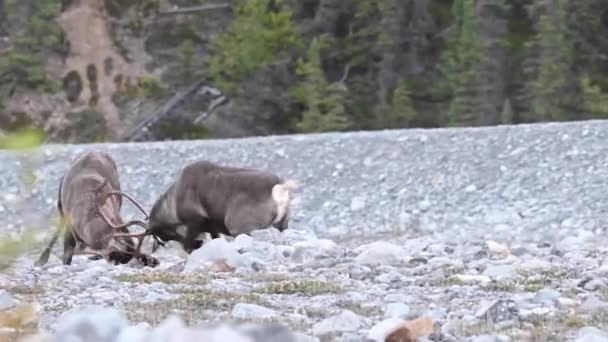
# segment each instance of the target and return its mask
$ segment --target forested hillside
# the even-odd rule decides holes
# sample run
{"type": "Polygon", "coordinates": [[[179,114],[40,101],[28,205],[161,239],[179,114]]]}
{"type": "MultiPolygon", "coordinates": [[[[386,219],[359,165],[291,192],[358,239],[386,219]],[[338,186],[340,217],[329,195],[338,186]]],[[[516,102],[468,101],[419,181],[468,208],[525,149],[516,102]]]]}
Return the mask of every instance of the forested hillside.
{"type": "Polygon", "coordinates": [[[69,0],[0,0],[0,130],[5,133],[31,126],[44,130],[48,141],[69,142],[200,138],[345,130],[476,125],[589,119],[608,117],[608,1],[600,0],[219,0],[109,0],[101,1],[69,0]]]}

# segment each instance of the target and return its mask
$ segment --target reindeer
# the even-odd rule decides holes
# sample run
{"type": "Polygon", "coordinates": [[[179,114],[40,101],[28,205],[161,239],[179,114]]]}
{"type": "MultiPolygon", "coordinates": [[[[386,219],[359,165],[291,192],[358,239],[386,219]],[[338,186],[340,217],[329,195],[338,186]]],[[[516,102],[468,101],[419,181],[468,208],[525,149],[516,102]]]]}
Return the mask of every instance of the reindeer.
{"type": "Polygon", "coordinates": [[[124,264],[135,258],[148,266],[155,267],[160,262],[150,255],[139,253],[145,234],[130,234],[127,226],[136,225],[146,228],[146,222],[135,220],[124,223],[120,214],[123,196],[130,200],[144,215],[148,216],[143,207],[132,198],[121,191],[116,163],[109,154],[102,152],[86,152],[78,157],[71,165],[65,173],[59,183],[57,206],[61,222],[49,243],[36,262],[38,266],[45,264],[48,260],[52,247],[63,230],[64,249],[62,261],[64,265],[71,265],[73,255],[84,254],[93,254],[90,259],[95,260],[104,259],[115,264],[124,264]],[[135,247],[133,238],[139,238],[139,244],[135,247]]]}
{"type": "Polygon", "coordinates": [[[188,254],[202,246],[203,241],[196,239],[202,233],[209,233],[212,239],[218,238],[220,234],[233,237],[240,234],[248,234],[254,230],[266,228],[272,225],[281,232],[288,228],[292,193],[297,185],[291,180],[286,180],[268,172],[247,168],[230,167],[202,160],[190,164],[184,167],[174,182],[159,197],[152,207],[149,218],[147,234],[153,235],[156,240],[152,250],[168,241],[177,241],[188,254]]]}

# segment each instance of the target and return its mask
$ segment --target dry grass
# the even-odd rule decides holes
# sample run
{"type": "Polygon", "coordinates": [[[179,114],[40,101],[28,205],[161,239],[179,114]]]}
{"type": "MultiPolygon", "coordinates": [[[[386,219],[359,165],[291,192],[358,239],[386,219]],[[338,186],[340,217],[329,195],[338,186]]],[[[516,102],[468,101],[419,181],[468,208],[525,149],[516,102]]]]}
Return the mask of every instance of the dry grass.
{"type": "Polygon", "coordinates": [[[192,274],[186,275],[178,273],[154,271],[150,272],[133,274],[122,274],[115,277],[116,280],[121,282],[142,283],[150,284],[156,282],[168,284],[200,285],[204,285],[208,283],[210,279],[206,274],[192,274]]]}
{"type": "Polygon", "coordinates": [[[260,296],[256,294],[245,294],[226,291],[221,291],[205,289],[198,290],[185,290],[181,292],[178,298],[151,303],[130,302],[125,305],[125,310],[129,319],[136,321],[145,321],[151,324],[158,324],[170,314],[175,313],[179,314],[188,324],[211,320],[219,316],[214,312],[221,312],[226,313],[230,312],[235,304],[240,303],[247,303],[261,305],[269,307],[270,305],[260,296]]]}
{"type": "Polygon", "coordinates": [[[327,282],[305,279],[300,279],[298,280],[294,280],[277,282],[273,282],[260,287],[256,291],[261,293],[274,294],[301,294],[311,296],[333,293],[333,294],[342,292],[342,288],[335,284],[327,282]]]}
{"type": "Polygon", "coordinates": [[[361,316],[368,317],[379,316],[382,314],[383,308],[379,306],[375,305],[371,306],[367,306],[357,302],[348,300],[344,300],[338,303],[341,308],[349,310],[361,316]]]}

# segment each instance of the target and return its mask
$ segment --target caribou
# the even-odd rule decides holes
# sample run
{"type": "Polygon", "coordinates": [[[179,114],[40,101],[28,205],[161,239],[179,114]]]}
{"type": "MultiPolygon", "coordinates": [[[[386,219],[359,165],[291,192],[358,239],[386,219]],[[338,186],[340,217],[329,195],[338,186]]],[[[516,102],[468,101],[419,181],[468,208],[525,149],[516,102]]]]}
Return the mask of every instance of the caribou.
{"type": "Polygon", "coordinates": [[[47,263],[53,246],[63,230],[63,254],[62,261],[64,265],[70,265],[75,254],[93,255],[89,258],[95,260],[104,259],[116,265],[125,264],[134,258],[138,260],[147,266],[154,267],[160,263],[155,257],[140,252],[144,237],[150,234],[143,233],[131,234],[127,227],[134,225],[146,228],[147,224],[140,220],[133,220],[125,223],[120,214],[123,202],[122,197],[128,198],[148,219],[148,214],[138,202],[129,195],[122,192],[116,163],[110,155],[104,152],[85,152],[72,163],[59,182],[58,195],[56,205],[60,218],[60,223],[50,241],[37,260],[36,265],[40,266],[47,263]],[[133,239],[140,239],[136,247],[133,239]]]}
{"type": "Polygon", "coordinates": [[[185,166],[177,177],[157,199],[151,209],[146,233],[155,237],[153,251],[168,241],[176,241],[182,246],[183,250],[189,254],[203,245],[203,241],[197,238],[202,234],[209,234],[213,240],[221,234],[232,237],[242,234],[248,234],[254,230],[275,227],[281,232],[287,229],[289,225],[290,210],[296,185],[293,180],[282,178],[274,174],[260,170],[222,165],[205,160],[199,160],[185,166]]]}

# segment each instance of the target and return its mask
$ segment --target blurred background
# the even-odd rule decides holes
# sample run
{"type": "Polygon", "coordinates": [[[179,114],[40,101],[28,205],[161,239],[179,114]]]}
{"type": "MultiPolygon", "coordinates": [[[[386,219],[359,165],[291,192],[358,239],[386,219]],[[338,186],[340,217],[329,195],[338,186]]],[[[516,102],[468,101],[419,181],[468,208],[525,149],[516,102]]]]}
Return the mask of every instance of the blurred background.
{"type": "Polygon", "coordinates": [[[82,143],[108,141],[147,141],[236,137],[259,135],[419,127],[474,126],[591,119],[608,117],[608,0],[148,0],[0,0],[0,137],[25,130],[40,132],[44,143],[82,143]]]}

